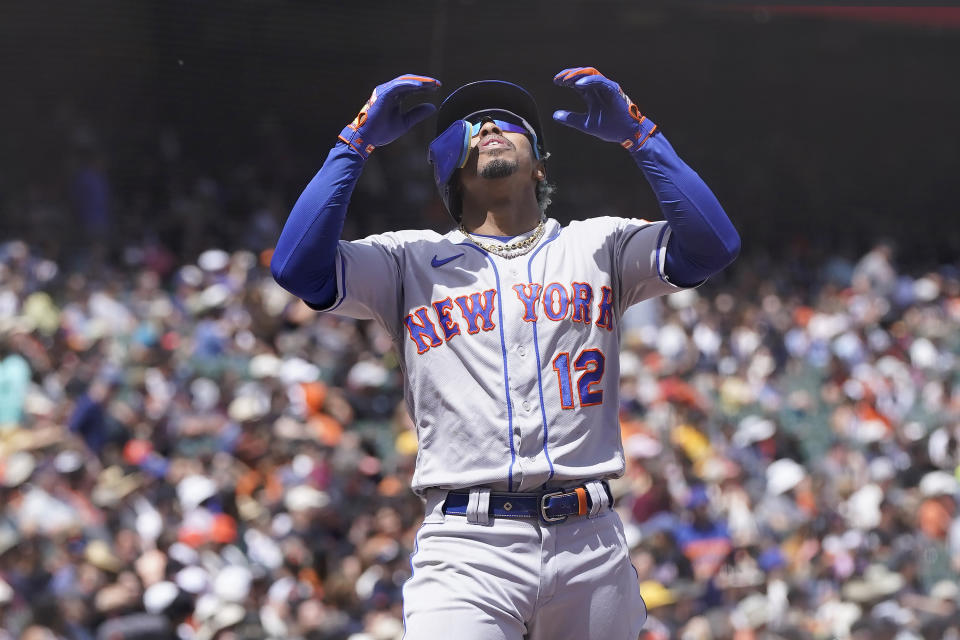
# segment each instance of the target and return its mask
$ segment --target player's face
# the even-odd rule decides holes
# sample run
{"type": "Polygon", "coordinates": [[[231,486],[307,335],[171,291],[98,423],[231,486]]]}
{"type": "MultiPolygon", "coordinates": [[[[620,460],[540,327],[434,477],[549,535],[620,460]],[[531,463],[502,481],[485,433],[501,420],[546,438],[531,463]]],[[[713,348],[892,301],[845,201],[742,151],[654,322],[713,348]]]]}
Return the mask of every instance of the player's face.
{"type": "Polygon", "coordinates": [[[521,125],[498,119],[486,118],[472,125],[471,149],[467,164],[461,174],[465,186],[477,179],[493,179],[504,178],[515,175],[532,176],[539,164],[534,155],[532,143],[525,130],[521,125]]]}

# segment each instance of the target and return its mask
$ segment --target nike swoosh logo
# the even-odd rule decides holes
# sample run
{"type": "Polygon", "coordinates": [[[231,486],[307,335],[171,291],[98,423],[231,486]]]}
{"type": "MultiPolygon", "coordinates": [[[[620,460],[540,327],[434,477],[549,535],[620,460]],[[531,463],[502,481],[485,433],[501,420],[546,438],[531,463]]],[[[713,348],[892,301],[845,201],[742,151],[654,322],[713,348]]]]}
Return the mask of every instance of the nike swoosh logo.
{"type": "Polygon", "coordinates": [[[442,266],[464,255],[465,254],[461,253],[450,257],[442,259],[440,259],[435,254],[431,261],[431,267],[437,268],[442,266]]]}

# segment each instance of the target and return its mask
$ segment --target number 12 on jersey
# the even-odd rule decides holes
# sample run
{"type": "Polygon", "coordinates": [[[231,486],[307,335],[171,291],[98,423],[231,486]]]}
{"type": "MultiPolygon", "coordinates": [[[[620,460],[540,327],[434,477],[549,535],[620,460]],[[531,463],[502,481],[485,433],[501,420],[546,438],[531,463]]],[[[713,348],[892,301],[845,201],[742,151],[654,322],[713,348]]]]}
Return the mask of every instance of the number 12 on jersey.
{"type": "MultiPolygon", "coordinates": [[[[604,374],[605,358],[602,352],[597,349],[584,349],[573,362],[574,370],[583,372],[577,377],[577,393],[581,407],[599,405],[603,400],[603,390],[590,387],[599,384],[604,374]]],[[[558,378],[562,409],[575,409],[573,393],[572,374],[570,367],[570,354],[566,352],[560,352],[553,360],[553,368],[558,378]]]]}

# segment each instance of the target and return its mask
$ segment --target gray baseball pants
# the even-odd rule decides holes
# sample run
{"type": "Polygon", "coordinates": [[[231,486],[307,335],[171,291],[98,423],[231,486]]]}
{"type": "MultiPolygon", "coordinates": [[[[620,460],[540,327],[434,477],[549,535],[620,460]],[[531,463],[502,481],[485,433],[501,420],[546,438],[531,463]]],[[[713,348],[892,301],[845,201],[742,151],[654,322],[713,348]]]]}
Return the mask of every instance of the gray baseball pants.
{"type": "MultiPolygon", "coordinates": [[[[405,640],[433,640],[446,637],[464,640],[637,640],[647,612],[639,591],[637,575],[631,563],[619,516],[603,503],[591,515],[571,518],[560,524],[546,525],[533,519],[489,518],[475,509],[466,515],[443,515],[442,507],[447,491],[432,490],[427,493],[426,514],[411,557],[412,577],[403,585],[405,640]]],[[[474,499],[472,490],[470,505],[483,502],[474,499]]]]}

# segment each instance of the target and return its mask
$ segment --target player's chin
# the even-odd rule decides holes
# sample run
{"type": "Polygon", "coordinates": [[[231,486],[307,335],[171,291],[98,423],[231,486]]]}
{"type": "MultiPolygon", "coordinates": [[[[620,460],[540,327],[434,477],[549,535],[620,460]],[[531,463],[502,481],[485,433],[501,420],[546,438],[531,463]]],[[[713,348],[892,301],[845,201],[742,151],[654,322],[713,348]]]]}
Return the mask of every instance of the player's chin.
{"type": "Polygon", "coordinates": [[[496,179],[508,177],[516,173],[519,168],[519,163],[514,159],[499,157],[491,158],[478,168],[478,175],[483,178],[490,179],[496,179]]]}

